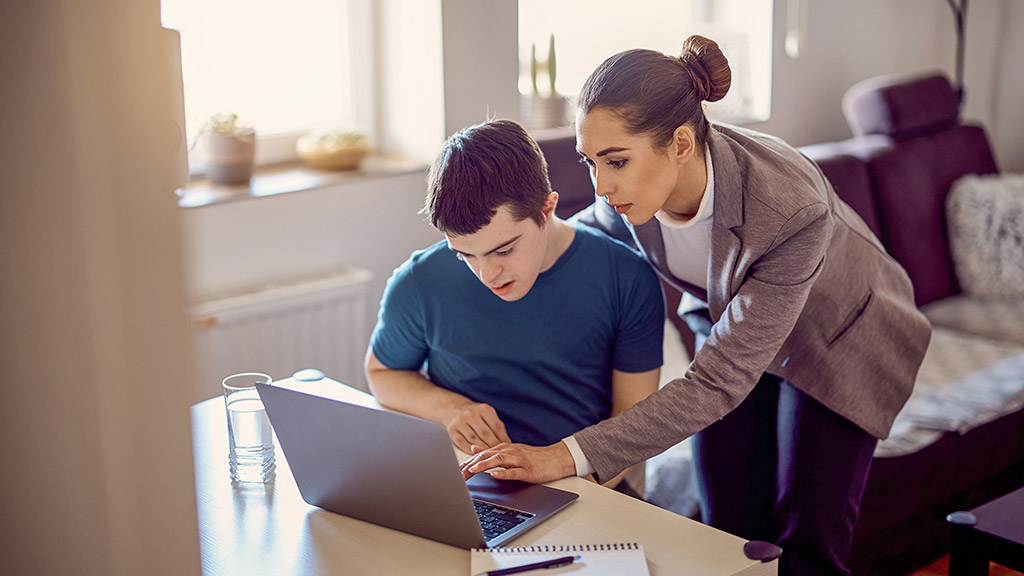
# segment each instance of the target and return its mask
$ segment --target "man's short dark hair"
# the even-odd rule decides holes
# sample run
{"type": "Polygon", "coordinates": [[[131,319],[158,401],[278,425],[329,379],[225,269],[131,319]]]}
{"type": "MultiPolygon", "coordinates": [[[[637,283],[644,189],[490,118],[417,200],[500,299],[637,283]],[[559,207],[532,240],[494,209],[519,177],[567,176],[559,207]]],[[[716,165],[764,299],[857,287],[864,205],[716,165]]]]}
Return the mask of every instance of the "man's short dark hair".
{"type": "Polygon", "coordinates": [[[429,172],[425,206],[421,212],[428,217],[430,224],[445,234],[456,236],[472,234],[489,224],[500,206],[507,205],[516,220],[532,219],[540,225],[544,224],[543,207],[551,191],[546,162],[538,145],[518,123],[508,120],[494,120],[465,128],[448,138],[429,172]]]}

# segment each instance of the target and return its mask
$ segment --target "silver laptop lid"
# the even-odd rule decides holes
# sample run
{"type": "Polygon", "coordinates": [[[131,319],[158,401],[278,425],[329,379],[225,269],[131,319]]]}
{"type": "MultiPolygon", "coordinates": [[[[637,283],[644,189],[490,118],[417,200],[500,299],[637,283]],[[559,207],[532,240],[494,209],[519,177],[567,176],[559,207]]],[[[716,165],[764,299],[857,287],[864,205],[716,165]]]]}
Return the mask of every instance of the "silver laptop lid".
{"type": "MultiPolygon", "coordinates": [[[[467,486],[461,475],[456,457],[444,427],[435,422],[403,414],[361,406],[275,386],[258,384],[257,387],[302,497],[309,504],[331,511],[463,548],[481,548],[486,544],[467,486]]],[[[536,514],[530,524],[488,544],[495,546],[504,543],[577,498],[576,494],[538,485],[501,482],[482,477],[474,483],[503,505],[536,514]]]]}

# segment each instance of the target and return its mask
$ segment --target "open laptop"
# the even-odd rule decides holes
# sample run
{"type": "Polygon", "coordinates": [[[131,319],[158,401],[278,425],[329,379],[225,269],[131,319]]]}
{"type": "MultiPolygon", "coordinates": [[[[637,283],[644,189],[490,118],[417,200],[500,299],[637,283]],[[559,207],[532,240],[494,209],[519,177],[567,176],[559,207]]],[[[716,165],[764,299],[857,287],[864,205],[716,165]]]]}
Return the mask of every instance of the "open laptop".
{"type": "Polygon", "coordinates": [[[352,404],[273,385],[256,385],[303,500],[326,510],[467,549],[502,546],[579,498],[577,494],[540,485],[492,479],[489,474],[478,474],[467,482],[463,479],[448,434],[441,424],[412,416],[352,404]]]}

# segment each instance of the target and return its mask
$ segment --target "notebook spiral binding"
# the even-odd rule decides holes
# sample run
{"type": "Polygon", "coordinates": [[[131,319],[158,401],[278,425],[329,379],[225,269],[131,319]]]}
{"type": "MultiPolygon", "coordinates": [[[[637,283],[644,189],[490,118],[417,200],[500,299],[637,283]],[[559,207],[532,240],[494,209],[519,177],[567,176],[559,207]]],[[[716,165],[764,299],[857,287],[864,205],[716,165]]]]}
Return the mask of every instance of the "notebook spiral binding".
{"type": "Polygon", "coordinates": [[[600,551],[623,550],[633,550],[640,549],[640,545],[634,542],[632,543],[598,544],[576,545],[541,545],[510,547],[504,547],[485,549],[472,549],[476,551],[494,553],[518,553],[529,552],[534,553],[539,552],[543,553],[550,552],[583,552],[600,551]]]}

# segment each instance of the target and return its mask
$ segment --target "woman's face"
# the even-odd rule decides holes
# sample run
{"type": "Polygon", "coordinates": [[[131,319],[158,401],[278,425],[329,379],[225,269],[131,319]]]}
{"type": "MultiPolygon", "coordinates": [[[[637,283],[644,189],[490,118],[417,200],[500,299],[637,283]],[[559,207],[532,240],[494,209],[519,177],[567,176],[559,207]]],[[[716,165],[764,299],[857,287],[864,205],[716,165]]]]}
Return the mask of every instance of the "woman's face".
{"type": "Polygon", "coordinates": [[[623,120],[616,114],[606,108],[597,108],[586,114],[578,111],[576,126],[577,150],[581,157],[581,163],[588,165],[596,193],[635,226],[646,223],[661,209],[679,184],[680,168],[672,144],[656,148],[650,136],[629,133],[623,120]]]}

